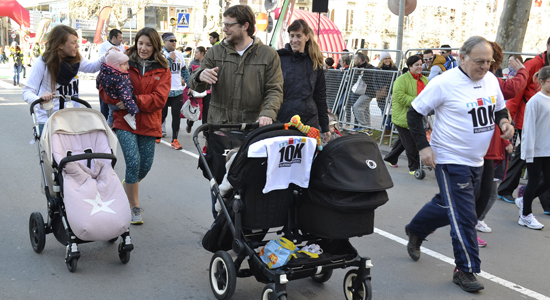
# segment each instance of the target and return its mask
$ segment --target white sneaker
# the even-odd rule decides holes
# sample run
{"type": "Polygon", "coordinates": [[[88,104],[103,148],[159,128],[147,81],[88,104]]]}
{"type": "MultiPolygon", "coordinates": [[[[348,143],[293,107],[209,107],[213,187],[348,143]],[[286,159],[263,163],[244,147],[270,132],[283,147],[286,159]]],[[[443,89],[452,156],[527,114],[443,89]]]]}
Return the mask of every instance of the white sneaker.
{"type": "Polygon", "coordinates": [[[126,114],[124,117],[125,120],[128,124],[133,130],[136,130],[136,124],[135,115],[130,114],[126,114]]]}
{"type": "Polygon", "coordinates": [[[487,224],[484,221],[478,221],[477,225],[475,227],[477,231],[488,233],[493,231],[492,230],[489,226],[488,228],[487,224]]]}
{"type": "Polygon", "coordinates": [[[523,213],[523,197],[519,197],[515,199],[515,203],[516,205],[519,209],[519,216],[522,217],[523,213]]]}
{"type": "Polygon", "coordinates": [[[520,216],[518,223],[519,225],[527,227],[532,229],[536,229],[539,230],[543,228],[545,226],[539,222],[538,221],[533,215],[532,213],[527,216],[520,216]]]}

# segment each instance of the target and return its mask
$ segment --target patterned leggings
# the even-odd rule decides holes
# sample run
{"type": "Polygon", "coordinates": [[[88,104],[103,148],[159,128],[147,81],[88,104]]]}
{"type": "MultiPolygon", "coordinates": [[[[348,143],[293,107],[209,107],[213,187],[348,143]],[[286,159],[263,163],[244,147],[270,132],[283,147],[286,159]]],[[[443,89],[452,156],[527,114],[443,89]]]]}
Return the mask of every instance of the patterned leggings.
{"type": "Polygon", "coordinates": [[[125,183],[134,184],[145,177],[151,168],[154,159],[155,143],[155,137],[139,135],[137,135],[128,131],[117,129],[116,134],[122,149],[126,165],[125,183]]]}

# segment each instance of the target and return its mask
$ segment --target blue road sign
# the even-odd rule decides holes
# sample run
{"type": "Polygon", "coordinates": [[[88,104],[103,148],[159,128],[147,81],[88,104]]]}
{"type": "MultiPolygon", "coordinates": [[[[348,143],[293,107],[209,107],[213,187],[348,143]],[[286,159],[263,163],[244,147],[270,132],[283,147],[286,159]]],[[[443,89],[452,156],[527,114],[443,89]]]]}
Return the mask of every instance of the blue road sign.
{"type": "Polygon", "coordinates": [[[184,32],[189,30],[189,22],[190,14],[188,13],[178,13],[177,26],[177,31],[182,31],[184,32]]]}

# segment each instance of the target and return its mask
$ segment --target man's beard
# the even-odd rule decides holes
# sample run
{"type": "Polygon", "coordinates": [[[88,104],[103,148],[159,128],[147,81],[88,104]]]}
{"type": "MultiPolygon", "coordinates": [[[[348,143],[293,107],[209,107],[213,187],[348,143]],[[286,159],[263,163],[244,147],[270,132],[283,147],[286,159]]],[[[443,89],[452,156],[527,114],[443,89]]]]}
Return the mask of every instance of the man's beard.
{"type": "Polygon", "coordinates": [[[244,40],[244,35],[242,34],[238,36],[237,37],[234,33],[233,35],[232,33],[231,40],[227,40],[228,43],[234,46],[240,43],[244,40]]]}

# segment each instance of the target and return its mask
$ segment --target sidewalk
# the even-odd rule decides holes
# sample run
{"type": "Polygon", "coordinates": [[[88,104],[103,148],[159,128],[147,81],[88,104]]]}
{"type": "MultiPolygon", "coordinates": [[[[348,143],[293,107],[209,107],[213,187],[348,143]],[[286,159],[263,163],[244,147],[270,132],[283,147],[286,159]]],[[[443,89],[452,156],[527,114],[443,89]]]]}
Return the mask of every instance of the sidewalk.
{"type": "MultiPolygon", "coordinates": [[[[0,80],[13,86],[13,78],[14,76],[13,67],[12,63],[9,62],[5,64],[0,64],[0,80]]],[[[27,79],[23,77],[23,72],[21,72],[20,75],[20,87],[23,88],[27,81],[27,79]]],[[[26,67],[26,72],[27,78],[29,74],[30,75],[31,68],[30,67],[26,67]]]]}

